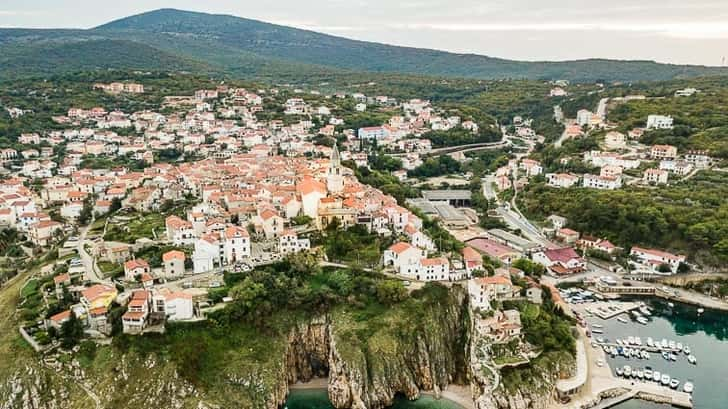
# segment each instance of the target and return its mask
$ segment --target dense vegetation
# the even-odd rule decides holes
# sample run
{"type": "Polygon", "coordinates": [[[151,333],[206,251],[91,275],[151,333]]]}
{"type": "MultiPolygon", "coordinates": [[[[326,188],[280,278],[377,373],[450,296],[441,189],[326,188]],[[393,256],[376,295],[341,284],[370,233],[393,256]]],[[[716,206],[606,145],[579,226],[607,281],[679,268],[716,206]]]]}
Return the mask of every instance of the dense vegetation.
{"type": "Polygon", "coordinates": [[[614,191],[574,188],[565,190],[550,188],[541,183],[530,184],[519,196],[520,209],[526,214],[540,221],[554,213],[566,217],[570,227],[583,233],[604,237],[625,248],[635,245],[652,246],[676,251],[686,255],[694,261],[700,261],[715,266],[725,265],[728,259],[728,203],[725,199],[728,195],[728,175],[721,172],[702,172],[689,181],[658,189],[641,189],[628,187],[614,191]]]}

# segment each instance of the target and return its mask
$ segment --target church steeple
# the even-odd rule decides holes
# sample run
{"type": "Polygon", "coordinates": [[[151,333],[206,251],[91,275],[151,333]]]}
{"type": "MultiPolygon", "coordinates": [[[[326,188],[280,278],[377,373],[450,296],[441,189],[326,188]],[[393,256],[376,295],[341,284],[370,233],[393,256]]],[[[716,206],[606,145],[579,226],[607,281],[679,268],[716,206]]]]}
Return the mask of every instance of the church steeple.
{"type": "Polygon", "coordinates": [[[327,187],[330,193],[338,193],[342,191],[344,183],[342,171],[341,166],[341,160],[339,151],[336,143],[335,143],[332,150],[328,171],[327,180],[327,187]]]}
{"type": "Polygon", "coordinates": [[[341,162],[340,158],[340,154],[337,145],[336,141],[333,146],[332,153],[330,159],[331,163],[331,167],[339,167],[341,162]]]}

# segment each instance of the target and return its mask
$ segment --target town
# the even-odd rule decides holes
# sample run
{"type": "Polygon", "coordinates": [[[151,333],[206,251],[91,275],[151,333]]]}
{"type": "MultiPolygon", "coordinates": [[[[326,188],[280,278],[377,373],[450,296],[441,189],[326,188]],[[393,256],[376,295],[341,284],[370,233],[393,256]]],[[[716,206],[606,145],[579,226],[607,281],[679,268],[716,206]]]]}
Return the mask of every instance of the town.
{"type": "MultiPolygon", "coordinates": [[[[673,117],[653,114],[624,134],[624,125],[608,120],[608,113],[645,96],[601,98],[595,113],[581,107],[569,120],[560,106],[573,88],[566,80],[546,83],[543,98],[554,104],[554,122],[564,130],[546,137],[535,119],[520,115],[492,123],[432,101],[289,87],[241,87],[222,82],[182,95],[160,94],[156,108],[127,111],[114,106],[68,106],[50,118],[52,129],[17,135],[17,146],[0,149],[3,166],[0,182],[0,227],[13,241],[2,251],[29,264],[21,269],[4,267],[5,281],[27,269],[32,272],[21,289],[19,334],[54,367],[63,368],[59,358],[90,341],[105,346],[120,338],[159,335],[180,324],[217,321],[219,312],[239,301],[235,285],[260,270],[296,264],[325,269],[345,269],[353,274],[375,274],[393,287],[376,296],[396,300],[435,285],[464,288],[472,312],[475,379],[495,389],[505,382],[500,371],[536,363],[548,348],[538,342],[547,330],[533,321],[533,308],[548,316],[551,331],[564,331],[554,349],[576,351],[576,370],[555,385],[561,403],[625,385],[611,373],[604,375],[603,389],[587,388],[587,374],[602,373],[605,357],[599,353],[608,342],[589,339],[600,330],[585,319],[594,310],[581,304],[612,301],[618,295],[655,297],[725,310],[726,301],[666,286],[663,280],[708,268],[699,258],[649,244],[626,246],[565,214],[528,210],[531,188],[551,192],[642,190],[659,194],[660,189],[721,169],[722,162],[707,151],[646,142],[649,132],[673,129],[673,117]],[[569,332],[568,320],[581,324],[569,332]],[[548,148],[560,153],[548,158],[548,148]],[[583,142],[581,151],[569,148],[583,142]]],[[[143,81],[122,79],[109,83],[83,83],[84,91],[98,97],[143,98],[156,89],[143,81]]],[[[689,393],[657,387],[645,390],[681,406],[691,407],[689,393]]],[[[15,119],[33,116],[35,112],[10,106],[6,111],[15,119]]],[[[698,89],[676,90],[673,98],[690,98],[698,89]]],[[[636,311],[642,304],[634,304],[623,312],[636,311]]],[[[632,388],[625,396],[646,391],[632,388]]]]}

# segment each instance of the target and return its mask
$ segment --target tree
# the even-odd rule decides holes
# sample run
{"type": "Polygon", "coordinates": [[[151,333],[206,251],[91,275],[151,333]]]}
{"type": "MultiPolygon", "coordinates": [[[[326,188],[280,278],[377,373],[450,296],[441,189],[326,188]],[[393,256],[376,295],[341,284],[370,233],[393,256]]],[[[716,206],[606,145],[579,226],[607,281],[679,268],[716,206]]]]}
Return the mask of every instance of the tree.
{"type": "Polygon", "coordinates": [[[670,266],[667,264],[663,263],[658,266],[657,270],[662,273],[670,273],[672,270],[670,266]]]}
{"type": "Polygon", "coordinates": [[[376,289],[376,295],[379,302],[386,305],[390,305],[398,303],[407,298],[408,293],[402,282],[398,280],[385,280],[378,283],[376,289]]]}
{"type": "Polygon", "coordinates": [[[62,324],[60,332],[61,343],[61,347],[65,349],[69,349],[77,345],[83,336],[84,325],[76,316],[72,311],[69,320],[62,324]]]}
{"type": "Polygon", "coordinates": [[[88,224],[91,219],[93,215],[93,206],[91,202],[91,197],[87,197],[84,201],[82,209],[79,214],[78,220],[79,224],[84,225],[88,224]]]}
{"type": "Polygon", "coordinates": [[[120,198],[116,197],[112,199],[111,204],[109,208],[109,213],[114,213],[121,209],[122,205],[122,202],[120,198]]]}

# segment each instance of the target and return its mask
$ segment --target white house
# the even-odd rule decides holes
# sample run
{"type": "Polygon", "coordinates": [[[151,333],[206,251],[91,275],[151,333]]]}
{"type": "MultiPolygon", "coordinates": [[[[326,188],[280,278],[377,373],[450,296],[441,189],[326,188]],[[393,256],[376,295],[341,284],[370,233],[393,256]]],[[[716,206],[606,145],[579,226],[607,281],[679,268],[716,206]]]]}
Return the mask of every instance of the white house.
{"type": "Polygon", "coordinates": [[[610,190],[619,189],[622,185],[622,181],[621,176],[613,176],[585,174],[583,177],[583,187],[601,189],[610,190]]]}
{"type": "Polygon", "coordinates": [[[680,263],[685,263],[686,259],[685,255],[675,255],[661,250],[641,248],[636,246],[631,248],[630,252],[630,256],[635,257],[638,263],[647,267],[654,272],[658,272],[660,265],[668,265],[672,274],[677,273],[680,263]]]}
{"type": "Polygon", "coordinates": [[[645,183],[660,184],[666,184],[668,181],[668,174],[669,174],[667,170],[650,168],[651,169],[646,169],[643,175],[643,180],[645,183]]]}
{"type": "Polygon", "coordinates": [[[226,264],[231,264],[240,261],[245,258],[249,258],[251,254],[251,242],[247,230],[242,227],[236,226],[230,226],[225,229],[224,236],[224,255],[226,264]]]}
{"type": "Polygon", "coordinates": [[[384,251],[383,257],[385,266],[391,266],[401,274],[413,276],[417,274],[420,266],[420,262],[424,257],[425,252],[405,242],[399,242],[394,244],[384,251]]]}
{"type": "Polygon", "coordinates": [[[671,116],[657,115],[649,115],[647,120],[647,124],[646,129],[650,130],[651,129],[673,129],[673,119],[671,116]]]}
{"type": "Polygon", "coordinates": [[[310,239],[299,239],[297,233],[292,230],[288,229],[283,231],[280,235],[278,239],[278,249],[280,253],[285,254],[295,253],[306,250],[310,249],[310,239]]]}

